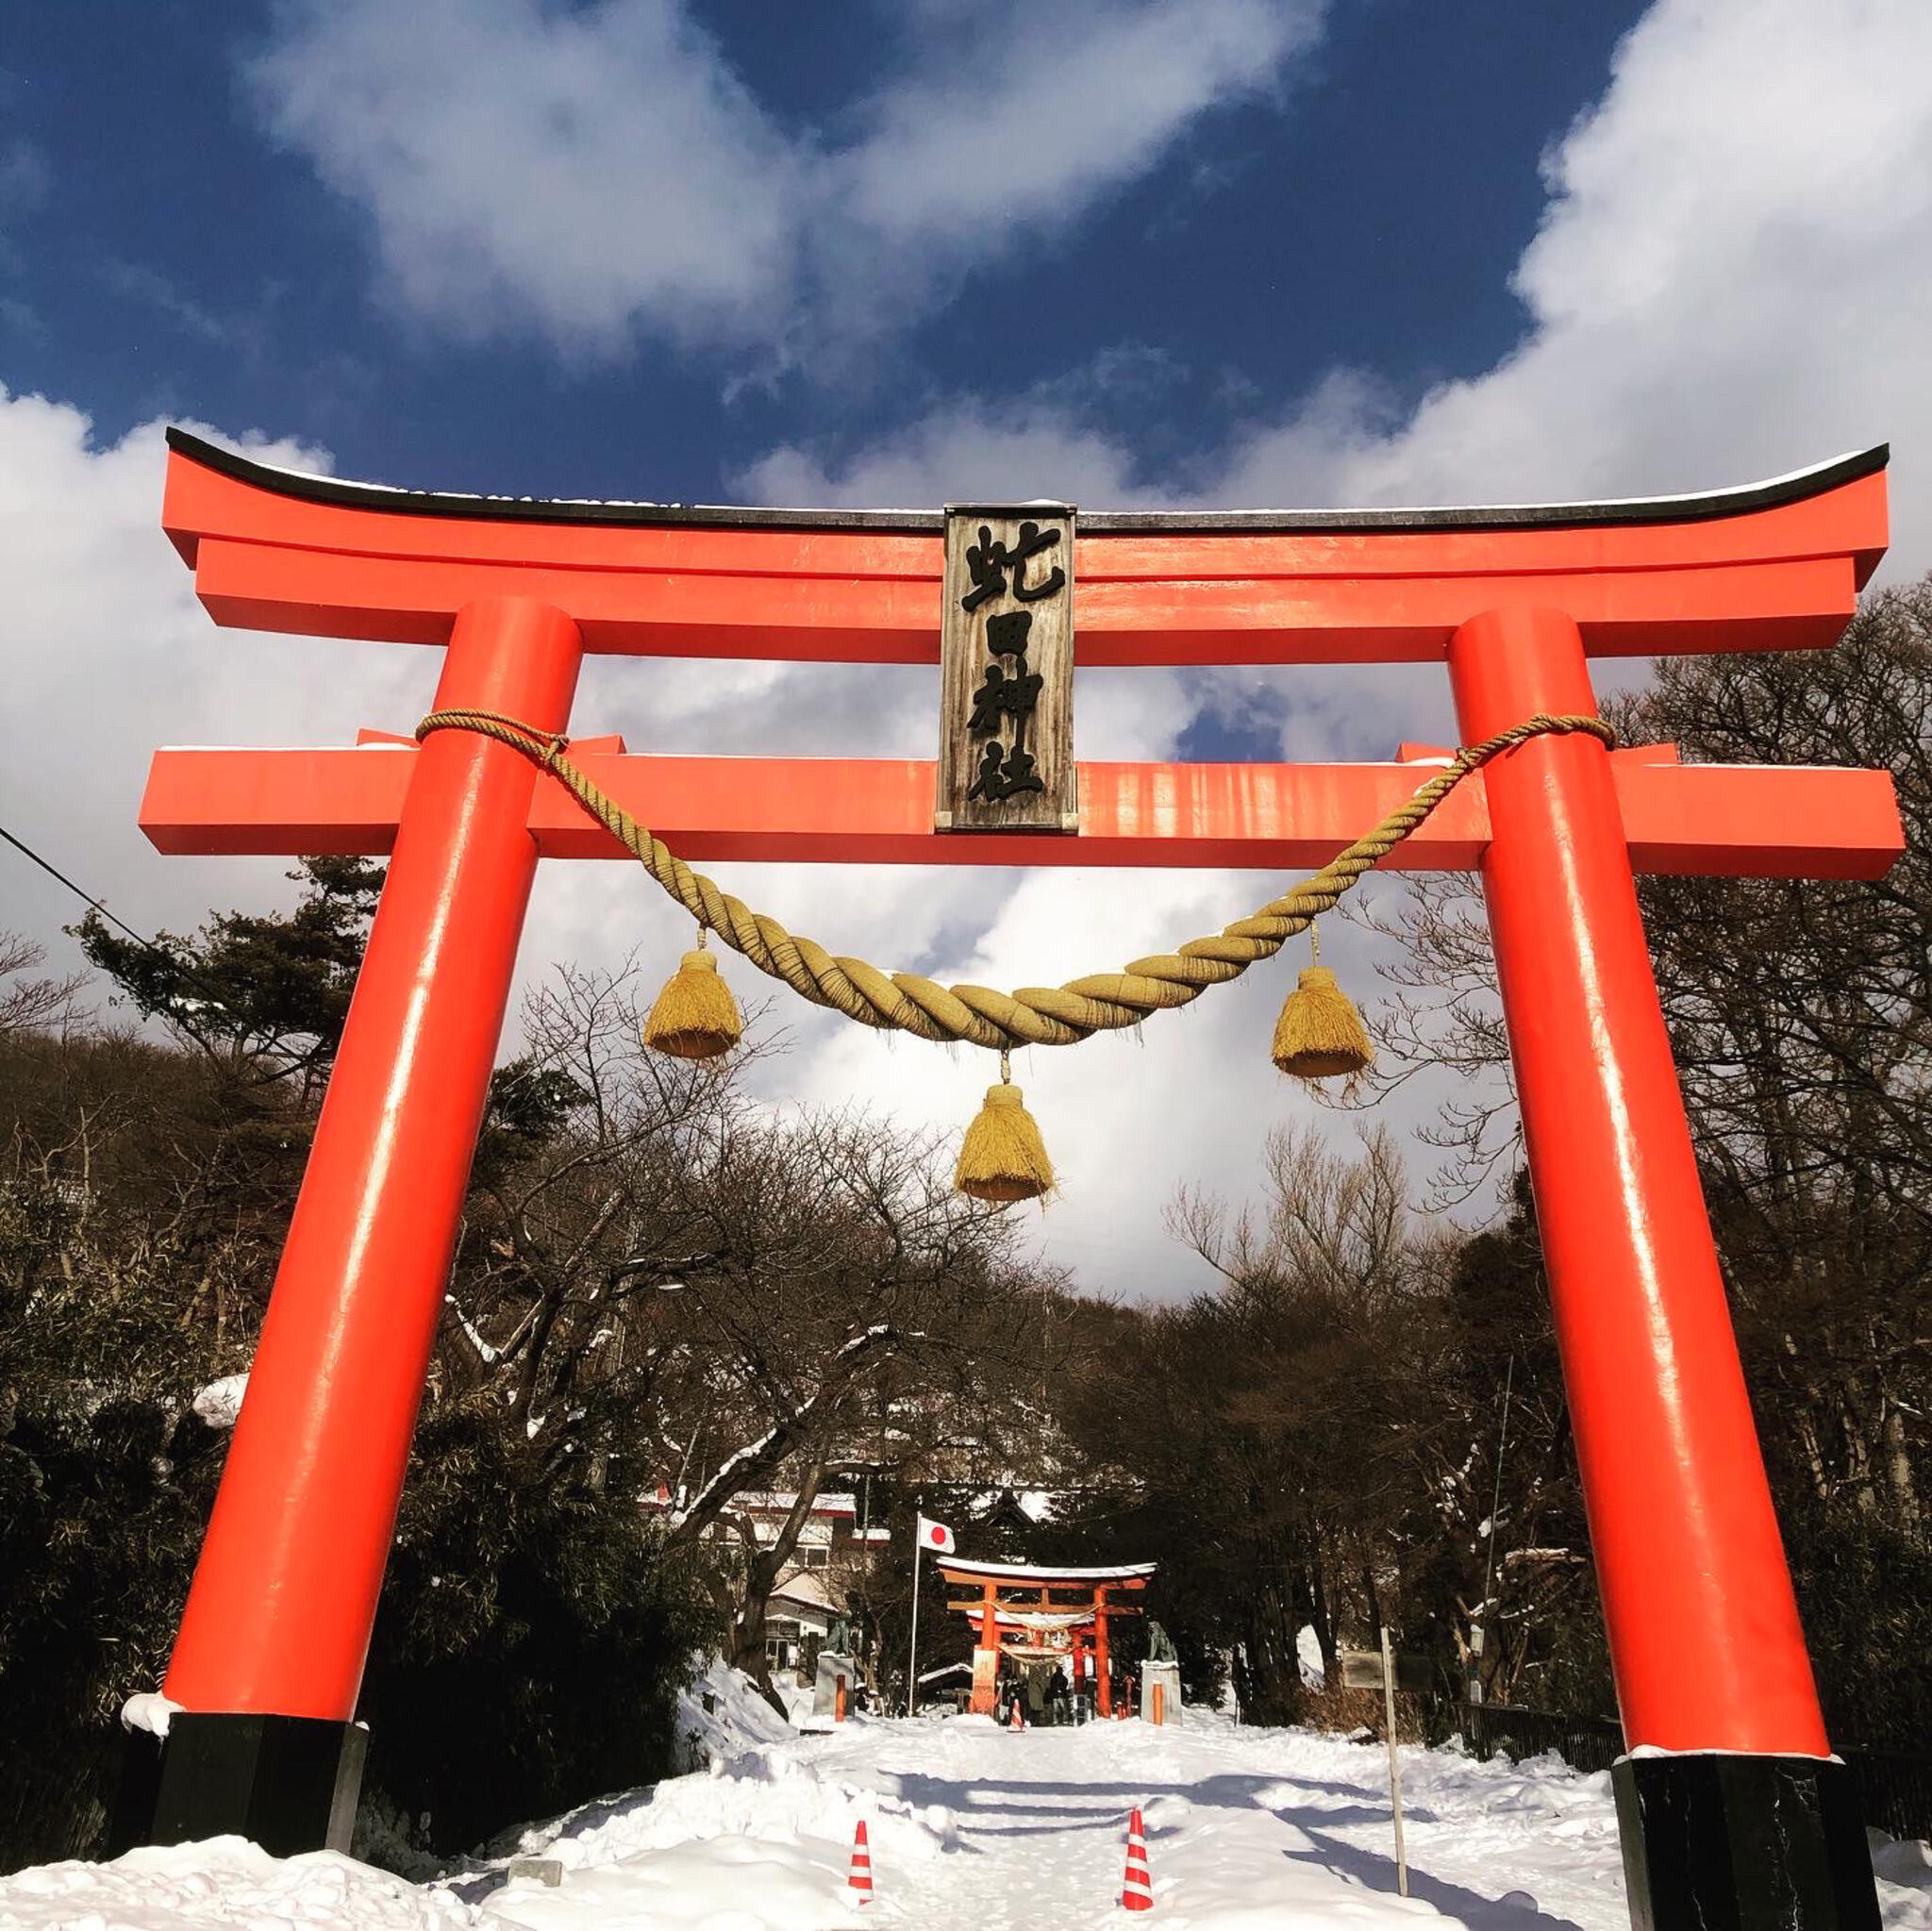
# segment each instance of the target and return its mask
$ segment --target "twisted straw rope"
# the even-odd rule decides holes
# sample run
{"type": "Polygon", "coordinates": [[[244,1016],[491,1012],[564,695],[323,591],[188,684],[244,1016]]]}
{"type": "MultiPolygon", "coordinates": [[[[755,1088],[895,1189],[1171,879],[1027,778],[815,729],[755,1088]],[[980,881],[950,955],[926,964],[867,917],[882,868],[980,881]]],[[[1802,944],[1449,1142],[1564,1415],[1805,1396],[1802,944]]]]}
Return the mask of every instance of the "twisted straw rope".
{"type": "Polygon", "coordinates": [[[1407,801],[1299,886],[1212,937],[1191,940],[1174,953],[1134,959],[1121,973],[1088,975],[1056,988],[1023,987],[1011,994],[967,983],[946,988],[915,974],[883,972],[861,960],[835,956],[722,891],[709,877],[697,874],[597,786],[565,754],[569,740],[489,710],[454,708],[431,712],[416,727],[419,741],[437,730],[467,729],[508,746],[552,774],[696,920],[769,975],[784,981],[804,998],[874,1028],[902,1030],[932,1041],[961,1041],[1001,1052],[1026,1045],[1074,1045],[1097,1032],[1134,1026],[1154,1011],[1187,1006],[1209,986],[1229,982],[1304,930],[1420,825],[1464,777],[1499,755],[1539,735],[1583,733],[1613,745],[1611,728],[1595,716],[1540,714],[1458,753],[1407,801]]]}

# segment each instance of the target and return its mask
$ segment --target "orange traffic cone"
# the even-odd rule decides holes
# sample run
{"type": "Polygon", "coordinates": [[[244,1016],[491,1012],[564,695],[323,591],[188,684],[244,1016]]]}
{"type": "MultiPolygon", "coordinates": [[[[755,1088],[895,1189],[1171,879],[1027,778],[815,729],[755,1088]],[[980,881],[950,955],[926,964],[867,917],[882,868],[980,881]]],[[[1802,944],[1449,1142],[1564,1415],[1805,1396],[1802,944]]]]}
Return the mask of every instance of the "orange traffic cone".
{"type": "Polygon", "coordinates": [[[1129,1911],[1152,1910],[1153,1895],[1144,1836],[1141,1811],[1137,1807],[1132,1810],[1129,1826],[1124,1889],[1120,1901],[1122,1907],[1129,1911]]]}
{"type": "Polygon", "coordinates": [[[874,1896],[867,1825],[863,1818],[858,1822],[848,1877],[848,1888],[855,1895],[854,1900],[857,1905],[869,1904],[874,1896]]]}
{"type": "Polygon", "coordinates": [[[1011,1702],[1010,1710],[1009,1727],[1016,1731],[1022,1730],[1025,1727],[1023,1713],[1023,1699],[1016,1694],[1011,1702]]]}

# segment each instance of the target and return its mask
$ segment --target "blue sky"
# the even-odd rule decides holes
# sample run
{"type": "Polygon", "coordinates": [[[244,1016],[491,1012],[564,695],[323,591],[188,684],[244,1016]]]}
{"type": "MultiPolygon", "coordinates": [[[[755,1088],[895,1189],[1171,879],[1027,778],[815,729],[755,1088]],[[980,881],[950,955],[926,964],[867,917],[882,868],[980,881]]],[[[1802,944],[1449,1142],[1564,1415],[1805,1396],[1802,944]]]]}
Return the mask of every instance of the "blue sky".
{"type": "MultiPolygon", "coordinates": [[[[1149,490],[1169,491],[1259,408],[1278,407],[1338,363],[1371,371],[1397,410],[1436,381],[1490,368],[1528,323],[1507,277],[1543,208],[1538,158],[1600,93],[1611,49],[1641,8],[1380,0],[1334,15],[1302,59],[1263,60],[1106,179],[1065,229],[1004,244],[1026,181],[950,225],[989,231],[979,253],[874,340],[828,343],[778,370],[759,342],[666,341],[640,311],[610,343],[562,343],[510,313],[478,315],[483,340],[397,308],[370,213],[332,188],[286,125],[275,51],[301,45],[300,14],[241,5],[210,9],[84,3],[20,9],[1,51],[10,143],[34,158],[13,193],[5,347],[9,385],[83,400],[106,437],[164,413],[325,442],[341,473],[463,489],[719,500],[741,494],[745,469],[774,443],[808,442],[835,463],[938,395],[1065,387],[1090,423],[1132,444],[1149,490]]],[[[980,31],[957,61],[943,53],[969,10],[875,5],[790,7],[743,0],[691,9],[690,21],[779,129],[814,145],[863,140],[870,102],[918,76],[947,74],[964,100],[999,79],[1006,41],[1025,59],[1052,58],[1025,31],[980,31]]],[[[1046,164],[1038,199],[1069,198],[1046,164]]]]}
{"type": "MultiPolygon", "coordinates": [[[[142,926],[192,927],[212,907],[285,901],[275,861],[158,859],[134,824],[156,743],[346,743],[361,724],[406,730],[429,704],[434,651],[216,632],[158,525],[168,419],[280,461],[397,484],[527,494],[928,507],[952,499],[1064,496],[1090,508],[1521,502],[1693,491],[1753,480],[1890,439],[1896,578],[1931,565],[1932,8],[1922,0],[855,0],[801,7],[775,0],[311,0],[186,8],[77,0],[13,8],[0,36],[0,569],[7,584],[0,818],[142,926]]],[[[1160,1224],[1179,1181],[1255,1199],[1268,1129],[1320,1116],[1265,1063],[1289,960],[1144,1031],[1020,1065],[1065,1185],[1033,1239],[1089,1285],[1147,1294],[1200,1283],[1160,1224]]],[[[1270,876],[735,867],[726,887],[840,950],[986,984],[1052,983],[1217,928],[1281,889],[1270,876]]],[[[1453,731],[1438,667],[1079,673],[1075,744],[1085,757],[1372,758],[1453,731]]],[[[577,727],[625,732],[633,749],[931,757],[937,684],[930,671],[600,660],[585,672],[577,727]]],[[[758,1074],[771,1102],[860,1103],[943,1135],[970,1119],[988,1074],[979,1056],[897,1046],[786,1004],[792,1048],[758,1074]]],[[[660,977],[689,935],[644,880],[605,867],[548,865],[523,951],[526,987],[560,958],[660,977]]],[[[0,919],[71,965],[73,902],[19,861],[0,859],[0,919]]],[[[1370,993],[1388,945],[1346,924],[1324,935],[1324,958],[1370,993]]],[[[1401,1129],[1433,1104],[1424,1081],[1387,1111],[1401,1129]]]]}

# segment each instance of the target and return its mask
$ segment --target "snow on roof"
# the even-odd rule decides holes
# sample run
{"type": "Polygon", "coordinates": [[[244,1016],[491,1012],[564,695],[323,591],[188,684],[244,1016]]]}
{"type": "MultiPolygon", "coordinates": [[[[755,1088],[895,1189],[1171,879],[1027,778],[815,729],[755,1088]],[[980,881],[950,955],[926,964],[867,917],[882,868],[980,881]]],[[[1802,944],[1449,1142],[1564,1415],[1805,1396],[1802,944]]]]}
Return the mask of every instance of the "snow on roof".
{"type": "MultiPolygon", "coordinates": [[[[777,1490],[750,1490],[732,1499],[732,1508],[746,1508],[758,1516],[789,1516],[798,1506],[798,1491],[783,1494],[777,1490]]],[[[822,1494],[811,1506],[812,1516],[857,1516],[858,1497],[854,1494],[822,1494]]]]}
{"type": "Polygon", "coordinates": [[[1157,1573],[1157,1563],[1098,1567],[1051,1566],[977,1562],[952,1556],[938,1557],[937,1566],[947,1575],[957,1572],[965,1576],[1017,1582],[1064,1582],[1068,1583],[1119,1581],[1148,1578],[1157,1573]]]}
{"type": "MultiPolygon", "coordinates": [[[[798,1492],[768,1491],[746,1491],[734,1498],[729,1507],[745,1512],[789,1514],[798,1502],[798,1492]]],[[[808,1511],[811,1516],[858,1516],[857,1497],[848,1493],[824,1493],[816,1498],[808,1511]]]]}
{"type": "Polygon", "coordinates": [[[772,1603],[787,1602],[821,1610],[836,1609],[842,1600],[842,1590],[836,1599],[828,1584],[824,1570],[800,1570],[788,1574],[772,1591],[772,1603]]]}
{"type": "Polygon", "coordinates": [[[1043,1521],[1053,1510],[1055,1496],[1053,1491],[1021,1489],[1009,1482],[997,1489],[979,1491],[968,1499],[967,1513],[984,1517],[1008,1497],[1015,1507],[1030,1521],[1036,1523],[1043,1521]]]}

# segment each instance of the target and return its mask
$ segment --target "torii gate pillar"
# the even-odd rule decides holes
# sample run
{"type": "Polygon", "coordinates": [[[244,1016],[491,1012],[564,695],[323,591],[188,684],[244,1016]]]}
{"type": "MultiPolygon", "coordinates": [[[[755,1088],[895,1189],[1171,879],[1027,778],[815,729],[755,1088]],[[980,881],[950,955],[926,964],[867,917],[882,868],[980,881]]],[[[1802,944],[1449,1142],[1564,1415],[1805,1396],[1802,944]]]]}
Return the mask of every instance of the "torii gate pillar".
{"type": "MultiPolygon", "coordinates": [[[[1756,1430],[1639,906],[1607,750],[1583,735],[1535,740],[1499,762],[1488,780],[1494,831],[1480,866],[1516,1075],[1528,1163],[1624,1731],[1651,1747],[1614,1770],[1633,1921],[1674,1926],[1718,1883],[1776,1914],[1737,1922],[1877,1924],[1857,1802],[1843,1766],[1833,1763],[1756,1430]],[[1790,1817],[1789,1892],[1774,1889],[1773,1839],[1790,1817]],[[1809,1895],[1815,1915],[1790,1920],[1791,1891],[1809,1895]]],[[[1537,711],[1593,714],[1597,708],[1578,626],[1560,611],[1520,607],[1481,615],[1457,627],[1447,651],[1461,735],[1473,741],[1537,711]]]]}
{"type": "MultiPolygon", "coordinates": [[[[236,1708],[337,1721],[354,1711],[471,1165],[502,1028],[538,853],[525,829],[537,770],[514,752],[477,736],[451,733],[428,741],[418,759],[218,1498],[169,1668],[167,1693],[190,1710],[236,1708]],[[260,1612],[263,1577],[274,1578],[274,1614],[260,1612]]],[[[501,710],[559,731],[567,722],[582,652],[575,624],[536,600],[494,597],[464,608],[454,624],[436,703],[501,710]]]]}
{"type": "MultiPolygon", "coordinates": [[[[352,1723],[452,1256],[539,855],[525,828],[539,774],[524,757],[479,736],[448,733],[425,744],[417,760],[222,1481],[165,1681],[166,1695],[184,1706],[171,1723],[152,1823],[156,1841],[237,1831],[281,1855],[314,1847],[318,1835],[346,1851],[353,1824],[365,1732],[352,1723]]],[[[533,599],[491,596],[463,607],[453,623],[436,704],[501,710],[558,731],[567,724],[583,652],[577,628],[564,613],[533,599]]]]}

